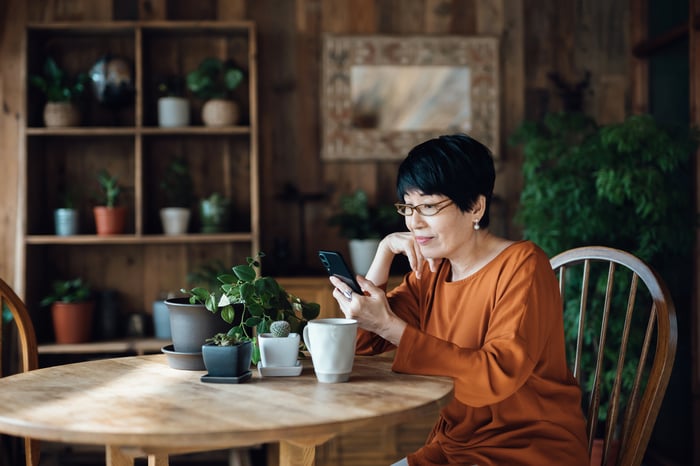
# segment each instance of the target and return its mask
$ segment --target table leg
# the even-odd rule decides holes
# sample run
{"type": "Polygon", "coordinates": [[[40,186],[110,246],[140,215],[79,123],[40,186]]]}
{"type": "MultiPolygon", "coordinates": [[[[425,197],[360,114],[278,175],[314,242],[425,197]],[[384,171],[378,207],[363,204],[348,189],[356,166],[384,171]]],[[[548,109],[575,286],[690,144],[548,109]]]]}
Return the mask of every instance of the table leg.
{"type": "MultiPolygon", "coordinates": [[[[108,445],[106,448],[106,466],[134,466],[134,457],[124,452],[123,449],[118,446],[108,445]]],[[[148,456],[148,466],[168,466],[169,464],[168,454],[152,454],[148,456]]]]}
{"type": "Polygon", "coordinates": [[[106,446],[106,466],[134,466],[134,460],[132,456],[127,455],[117,446],[111,445],[106,446]]]}
{"type": "Polygon", "coordinates": [[[313,466],[315,461],[315,445],[305,445],[303,446],[296,443],[292,443],[285,441],[280,441],[280,462],[279,466],[313,466]]]}

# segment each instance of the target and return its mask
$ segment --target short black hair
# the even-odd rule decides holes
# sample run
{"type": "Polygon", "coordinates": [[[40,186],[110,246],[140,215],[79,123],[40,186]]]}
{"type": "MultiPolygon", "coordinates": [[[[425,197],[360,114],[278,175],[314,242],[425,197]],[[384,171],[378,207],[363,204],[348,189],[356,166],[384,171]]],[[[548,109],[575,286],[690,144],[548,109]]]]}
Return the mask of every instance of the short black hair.
{"type": "Polygon", "coordinates": [[[464,212],[470,211],[481,194],[486,198],[485,212],[479,223],[481,227],[488,227],[490,219],[489,210],[495,182],[495,170],[492,153],[488,148],[476,140],[464,134],[442,135],[413,147],[399,167],[397,177],[397,195],[400,202],[404,202],[404,196],[410,191],[419,191],[427,195],[439,194],[447,196],[464,212]]]}

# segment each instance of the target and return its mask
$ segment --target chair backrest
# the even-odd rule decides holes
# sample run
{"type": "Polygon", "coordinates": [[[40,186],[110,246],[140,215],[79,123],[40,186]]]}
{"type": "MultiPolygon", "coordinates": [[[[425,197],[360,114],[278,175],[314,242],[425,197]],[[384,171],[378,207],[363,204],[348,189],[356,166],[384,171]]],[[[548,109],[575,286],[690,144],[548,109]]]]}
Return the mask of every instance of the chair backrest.
{"type": "Polygon", "coordinates": [[[551,258],[551,264],[558,277],[564,305],[569,358],[573,357],[572,369],[585,394],[584,401],[587,412],[587,429],[590,453],[600,420],[605,418],[603,456],[603,465],[640,465],[642,460],[670,378],[677,345],[677,331],[675,310],[671,296],[664,282],[654,270],[637,257],[620,250],[596,246],[578,248],[563,252],[551,258]],[[612,448],[614,437],[620,448],[612,448]]]}
{"type": "MultiPolygon", "coordinates": [[[[4,376],[6,370],[3,366],[3,360],[9,360],[3,356],[3,348],[10,347],[3,340],[3,335],[9,334],[4,326],[5,316],[8,311],[12,319],[7,323],[14,323],[17,330],[17,347],[19,351],[19,372],[26,372],[38,368],[38,354],[36,337],[32,321],[24,303],[9,286],[0,278],[0,377],[4,376]]],[[[27,466],[37,466],[39,462],[39,444],[37,440],[25,438],[25,458],[27,466]]]]}

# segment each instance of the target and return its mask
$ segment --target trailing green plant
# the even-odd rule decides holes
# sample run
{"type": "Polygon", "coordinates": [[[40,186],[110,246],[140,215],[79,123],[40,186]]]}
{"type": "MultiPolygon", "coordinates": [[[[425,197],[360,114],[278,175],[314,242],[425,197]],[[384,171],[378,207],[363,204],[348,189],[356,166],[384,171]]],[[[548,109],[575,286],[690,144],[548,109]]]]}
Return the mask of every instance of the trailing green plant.
{"type": "MultiPolygon", "coordinates": [[[[600,126],[592,119],[579,113],[554,113],[546,115],[542,122],[524,122],[512,136],[510,142],[523,147],[524,158],[522,167],[524,183],[516,219],[523,226],[523,236],[541,246],[550,257],[568,249],[590,245],[603,245],[627,251],[649,263],[670,283],[679,275],[679,264],[688,264],[697,226],[697,216],[693,206],[690,155],[697,145],[698,135],[695,130],[664,128],[648,115],[630,116],[623,123],[600,126]]],[[[578,306],[570,301],[564,309],[567,356],[573,358],[578,328],[578,306]]],[[[613,348],[605,351],[605,370],[602,376],[603,391],[608,394],[614,380],[618,354],[613,348]]],[[[583,344],[595,347],[599,339],[600,313],[588,313],[583,344]]],[[[609,344],[619,342],[624,322],[624,313],[612,313],[609,323],[609,344]]],[[[632,356],[627,359],[623,368],[623,386],[631,387],[638,357],[632,356]]],[[[599,296],[590,298],[589,309],[602,309],[602,281],[606,278],[604,272],[598,282],[593,281],[599,296]]],[[[630,340],[631,346],[642,339],[643,325],[633,325],[630,340]]],[[[591,353],[583,353],[583,373],[594,364],[591,353]]],[[[629,277],[616,280],[615,286],[622,290],[630,284],[629,277]]],[[[589,390],[593,380],[581,380],[584,390],[589,390]]],[[[607,407],[607,400],[602,399],[601,408],[607,407]]],[[[567,294],[576,294],[578,290],[567,290],[567,294]]],[[[569,281],[567,287],[576,286],[569,281]]]]}
{"type": "Polygon", "coordinates": [[[193,183],[187,159],[183,157],[176,157],[171,160],[160,183],[160,187],[164,194],[165,198],[165,205],[169,207],[190,207],[194,198],[193,193],[193,183]]]}
{"type": "Polygon", "coordinates": [[[40,303],[42,306],[46,306],[56,302],[60,302],[71,303],[88,301],[91,297],[91,289],[88,283],[79,277],[68,280],[57,280],[52,282],[52,289],[50,293],[42,299],[40,303]]]}
{"type": "Polygon", "coordinates": [[[266,333],[270,331],[270,325],[276,321],[287,321],[291,332],[300,333],[308,322],[320,314],[320,304],[307,302],[288,292],[273,278],[259,275],[260,259],[265,255],[260,251],[255,258],[248,257],[246,263],[232,267],[232,273],[224,273],[217,277],[220,284],[219,290],[212,290],[201,287],[196,287],[189,290],[184,289],[180,291],[190,295],[190,304],[202,303],[210,312],[220,312],[221,317],[229,324],[240,322],[227,333],[230,335],[239,334],[239,338],[254,340],[255,333],[266,333]]]}
{"type": "Polygon", "coordinates": [[[196,96],[204,100],[230,97],[231,93],[237,88],[242,81],[244,76],[242,71],[238,68],[232,60],[223,60],[216,58],[209,57],[204,59],[197,68],[188,73],[186,77],[187,88],[196,96]]]}
{"type": "Polygon", "coordinates": [[[76,100],[83,95],[87,87],[87,84],[91,81],[87,73],[81,73],[73,77],[69,76],[65,71],[61,69],[53,58],[49,57],[45,61],[42,70],[42,74],[38,74],[30,75],[29,82],[43,92],[48,102],[71,102],[76,100]]]}
{"type": "Polygon", "coordinates": [[[397,214],[393,206],[385,205],[376,206],[370,204],[366,191],[359,189],[352,194],[341,196],[339,202],[339,211],[328,219],[329,225],[339,227],[341,235],[348,239],[377,239],[399,229],[402,219],[397,214]]]}
{"type": "Polygon", "coordinates": [[[118,182],[118,178],[116,175],[112,176],[107,170],[101,170],[97,175],[99,185],[102,191],[103,202],[102,205],[109,207],[113,207],[117,205],[118,198],[121,192],[121,187],[118,182]]]}

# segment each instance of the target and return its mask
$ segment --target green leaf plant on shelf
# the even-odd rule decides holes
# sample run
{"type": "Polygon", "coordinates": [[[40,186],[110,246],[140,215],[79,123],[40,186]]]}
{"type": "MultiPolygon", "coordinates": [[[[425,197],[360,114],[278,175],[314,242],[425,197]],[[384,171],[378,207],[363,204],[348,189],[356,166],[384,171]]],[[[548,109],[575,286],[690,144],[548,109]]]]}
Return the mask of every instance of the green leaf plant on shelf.
{"type": "Polygon", "coordinates": [[[30,84],[40,90],[47,100],[44,109],[44,122],[47,127],[53,127],[76,126],[80,125],[81,119],[80,110],[76,104],[79,98],[83,96],[91,80],[87,73],[80,73],[75,76],[71,76],[62,69],[52,57],[47,57],[42,68],[42,73],[30,75],[29,80],[30,84]]]}
{"type": "Polygon", "coordinates": [[[196,287],[189,290],[184,289],[180,291],[190,295],[190,304],[201,303],[211,312],[220,312],[222,319],[233,326],[228,332],[228,336],[236,336],[238,341],[252,340],[256,348],[253,357],[254,364],[260,360],[255,337],[257,335],[270,332],[274,322],[283,321],[287,323],[284,327],[294,333],[301,334],[308,321],[316,318],[320,313],[320,305],[313,302],[307,302],[287,292],[274,278],[260,275],[260,260],[265,254],[260,251],[254,258],[248,257],[246,263],[232,267],[232,273],[224,273],[217,277],[220,284],[218,291],[202,287],[196,287]]]}
{"type": "MultiPolygon", "coordinates": [[[[568,249],[590,245],[602,245],[628,251],[655,267],[669,285],[683,283],[691,274],[689,260],[697,227],[697,214],[694,210],[692,198],[692,173],[690,156],[697,146],[698,132],[686,128],[665,128],[648,115],[631,116],[621,123],[601,126],[589,117],[579,113],[555,113],[546,115],[542,122],[524,122],[510,138],[511,144],[523,146],[524,155],[523,166],[524,185],[516,219],[523,227],[523,236],[541,246],[550,257],[568,249]]],[[[578,329],[578,306],[569,302],[564,311],[568,358],[573,359],[578,329]]],[[[618,353],[605,352],[606,367],[610,369],[601,375],[604,393],[609,393],[614,379],[618,353]]],[[[598,345],[600,317],[590,312],[584,332],[584,342],[588,345],[598,345]]],[[[624,313],[612,313],[609,323],[608,340],[616,338],[618,344],[624,324],[624,313]]],[[[634,383],[633,376],[639,357],[630,356],[623,367],[623,385],[628,388],[634,383]]],[[[639,341],[646,324],[634,325],[630,337],[630,346],[639,341]]],[[[583,352],[582,375],[593,365],[592,354],[583,352]]],[[[599,420],[603,422],[608,400],[602,399],[599,420]]],[[[593,380],[580,380],[583,390],[589,392],[593,380]]],[[[589,309],[602,309],[602,302],[589,302],[589,309]]],[[[628,278],[616,282],[617,287],[630,286],[628,278]]],[[[592,280],[592,284],[599,290],[601,285],[592,280]]]]}
{"type": "Polygon", "coordinates": [[[243,80],[244,76],[243,71],[231,60],[222,60],[218,58],[210,57],[204,59],[197,68],[189,72],[186,77],[186,83],[189,90],[197,97],[205,101],[202,111],[202,120],[206,126],[226,126],[238,123],[240,116],[240,109],[238,103],[233,100],[233,92],[243,80]]]}

